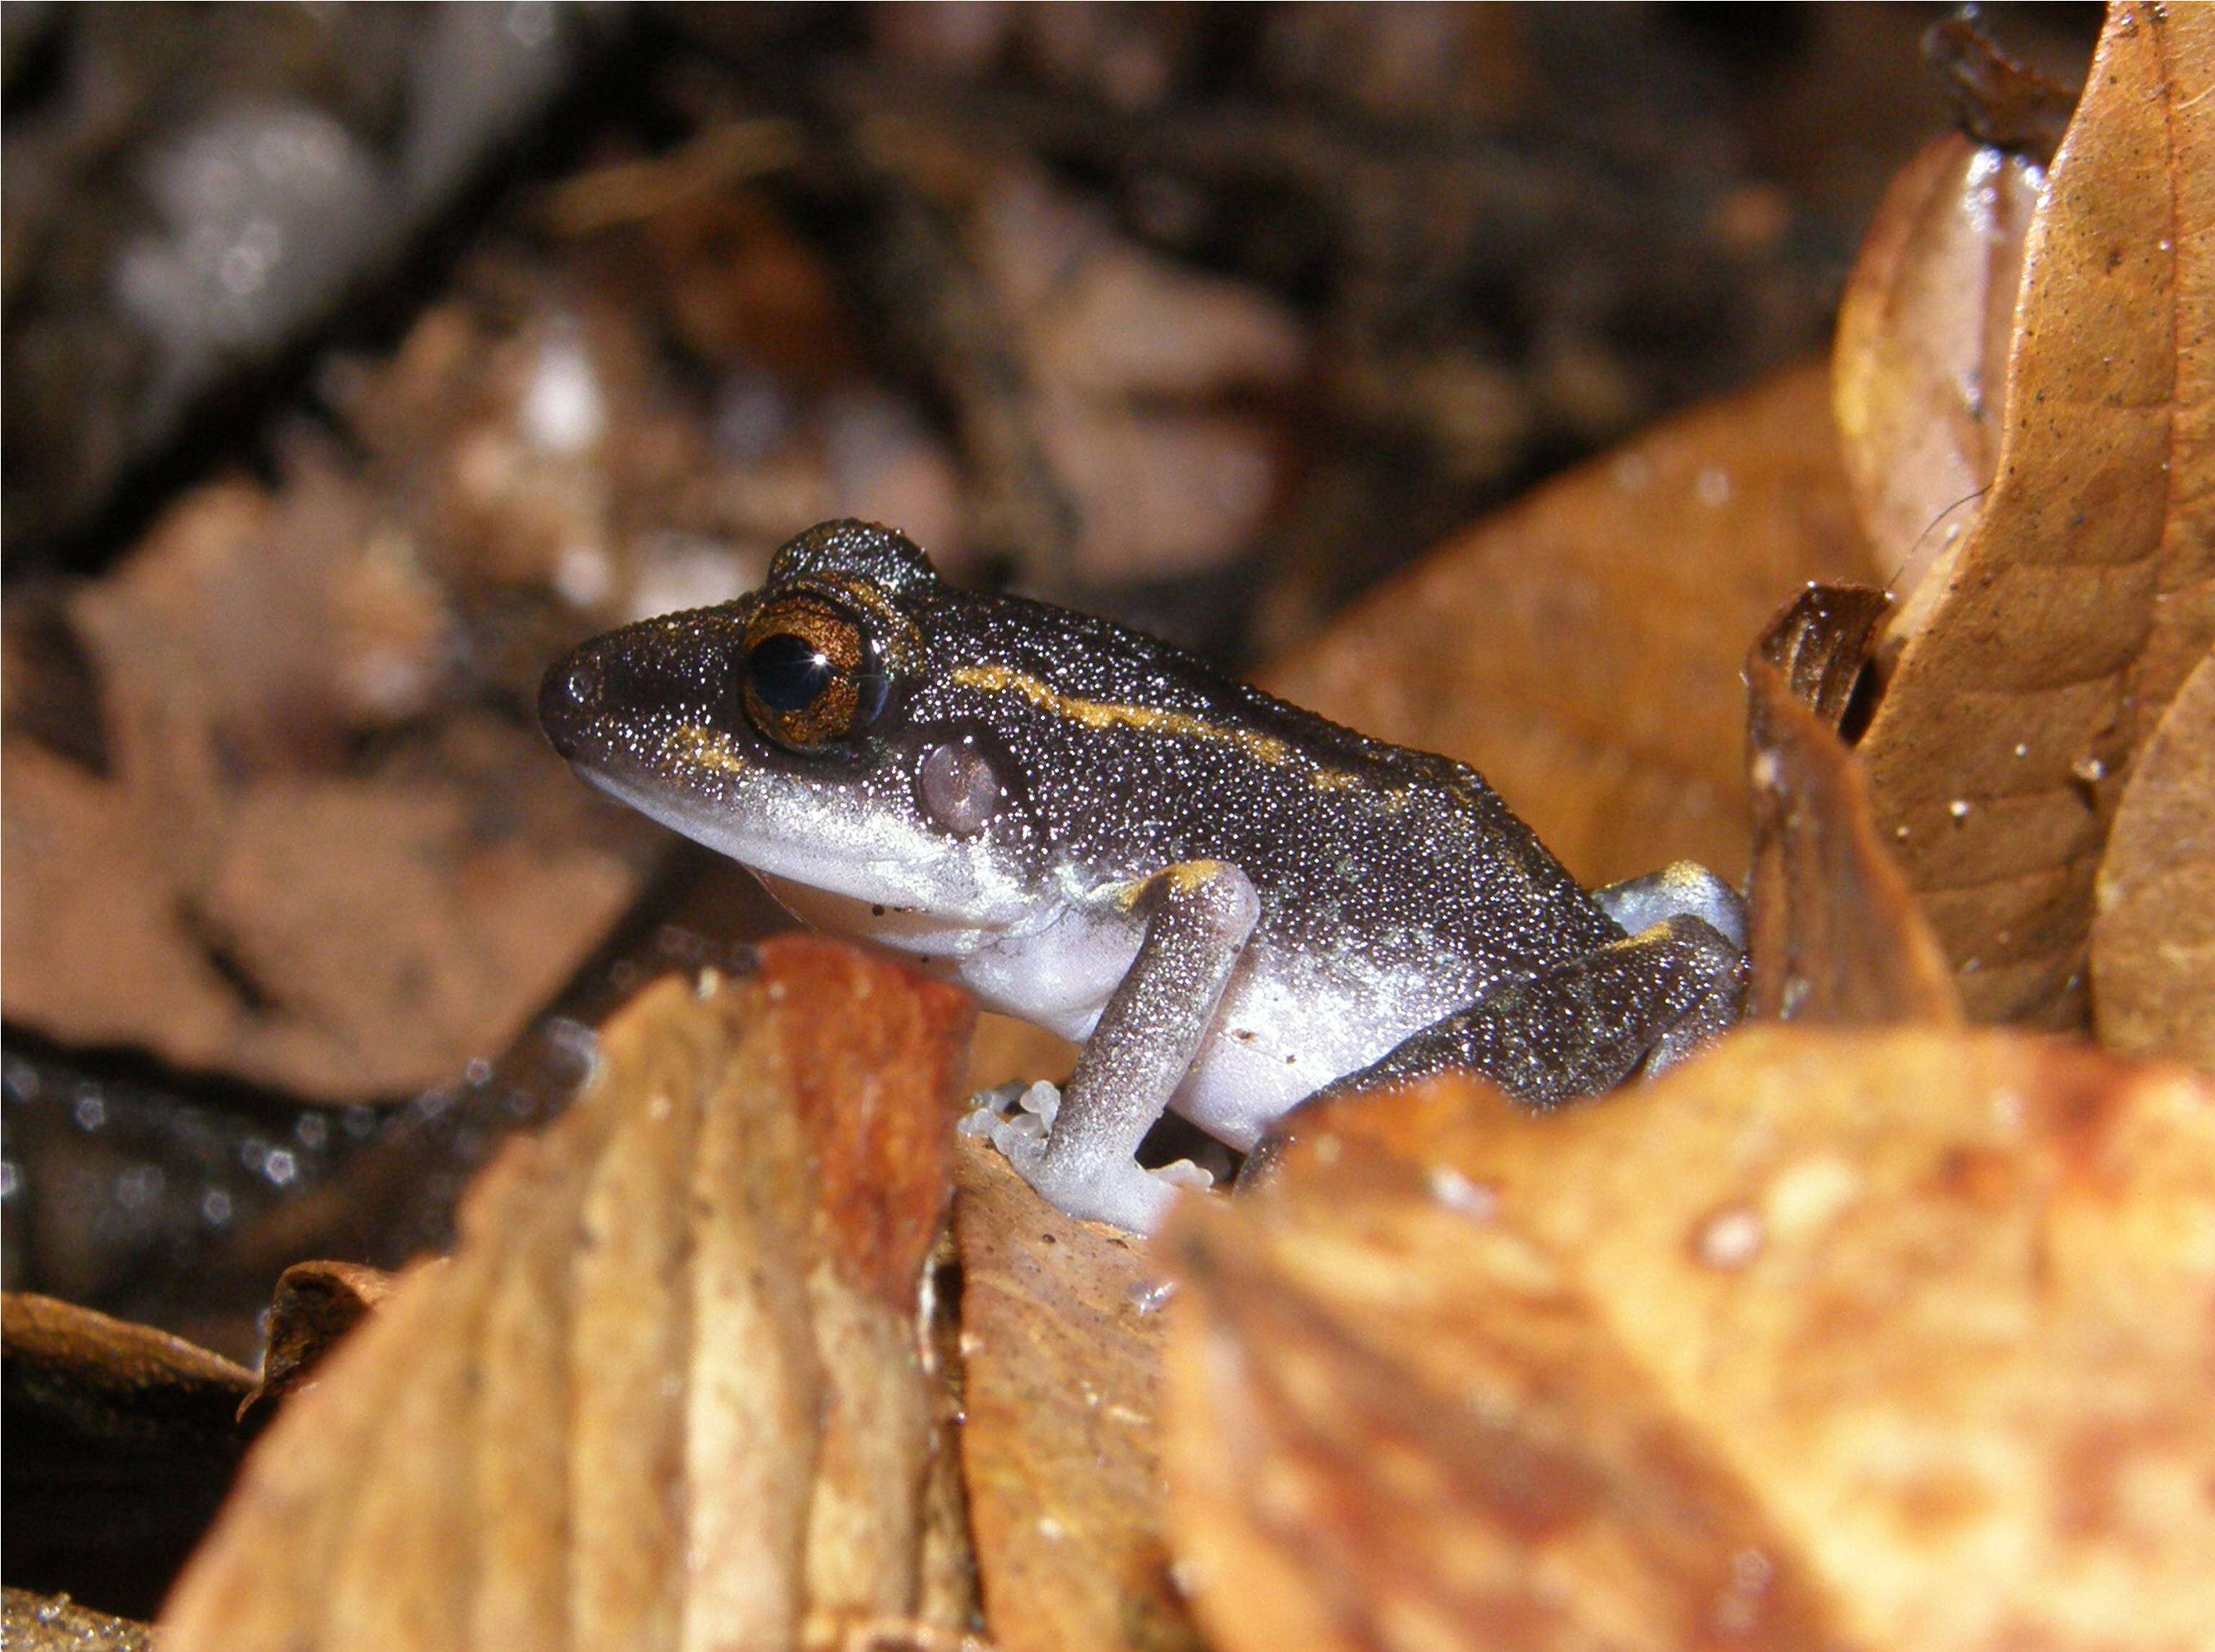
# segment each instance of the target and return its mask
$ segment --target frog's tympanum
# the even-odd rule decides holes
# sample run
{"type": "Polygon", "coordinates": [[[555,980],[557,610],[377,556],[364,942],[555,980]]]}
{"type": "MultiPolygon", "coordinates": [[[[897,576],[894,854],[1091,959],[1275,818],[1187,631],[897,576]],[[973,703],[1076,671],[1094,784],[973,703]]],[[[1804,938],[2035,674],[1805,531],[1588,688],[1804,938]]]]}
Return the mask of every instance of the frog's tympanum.
{"type": "Polygon", "coordinates": [[[1057,1107],[976,1121],[1038,1190],[1069,1213],[1147,1231],[1189,1174],[1139,1169],[1133,1151],[1166,1105],[1241,1151],[1316,1093],[1468,1068],[1537,1108],[1587,1095],[1673,1063],[1736,1019],[1745,980],[1738,896],[1694,865],[1586,893],[1470,768],[1368,739],[1228,679],[1180,650],[1092,617],[947,586],[913,544],[890,529],[844,520],[818,526],[779,550],[762,590],[726,605],[647,620],[589,642],[547,672],[539,711],[551,741],[594,785],[750,868],[805,921],[912,954],[997,1008],[1084,1044],[1057,1107]]]}

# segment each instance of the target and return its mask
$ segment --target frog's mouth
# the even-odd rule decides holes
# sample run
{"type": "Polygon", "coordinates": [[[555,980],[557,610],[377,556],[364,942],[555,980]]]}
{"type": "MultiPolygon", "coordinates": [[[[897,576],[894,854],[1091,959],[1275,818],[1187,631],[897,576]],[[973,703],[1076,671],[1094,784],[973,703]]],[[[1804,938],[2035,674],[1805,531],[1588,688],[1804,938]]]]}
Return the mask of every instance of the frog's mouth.
{"type": "Polygon", "coordinates": [[[773,746],[733,720],[725,685],[743,605],[641,623],[588,642],[548,670],[539,693],[538,713],[551,745],[592,785],[665,826],[783,883],[979,931],[1005,930],[1029,908],[1017,851],[989,832],[960,838],[922,817],[907,764],[890,748],[866,762],[810,758],[773,746]]]}
{"type": "Polygon", "coordinates": [[[1008,920],[1022,906],[1013,872],[983,839],[960,840],[915,820],[871,787],[764,771],[704,792],[654,777],[643,781],[581,764],[579,771],[597,788],[660,823],[763,874],[846,898],[984,923],[1008,920]]]}

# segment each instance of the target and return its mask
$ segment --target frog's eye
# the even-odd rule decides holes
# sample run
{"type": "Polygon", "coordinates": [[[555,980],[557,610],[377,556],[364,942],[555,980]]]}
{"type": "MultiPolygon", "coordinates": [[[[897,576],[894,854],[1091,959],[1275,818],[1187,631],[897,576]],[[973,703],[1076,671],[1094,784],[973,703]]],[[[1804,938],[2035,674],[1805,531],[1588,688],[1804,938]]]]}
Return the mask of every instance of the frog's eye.
{"type": "Polygon", "coordinates": [[[889,697],[890,679],[868,634],[854,614],[826,599],[804,593],[772,601],[756,614],[747,628],[741,674],[744,709],[760,733],[781,746],[803,752],[819,751],[859,736],[877,719],[889,697]]]}

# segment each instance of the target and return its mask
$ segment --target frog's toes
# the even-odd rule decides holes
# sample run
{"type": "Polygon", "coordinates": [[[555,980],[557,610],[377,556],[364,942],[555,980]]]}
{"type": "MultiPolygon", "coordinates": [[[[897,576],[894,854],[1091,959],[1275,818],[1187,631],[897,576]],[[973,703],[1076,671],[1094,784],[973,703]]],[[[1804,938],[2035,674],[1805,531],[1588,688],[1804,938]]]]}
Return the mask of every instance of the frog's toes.
{"type": "Polygon", "coordinates": [[[1216,1178],[1213,1173],[1189,1158],[1175,1160],[1144,1173],[1163,1184],[1174,1188],[1186,1188],[1205,1192],[1215,1187],[1216,1178]]]}
{"type": "Polygon", "coordinates": [[[1101,1164],[1073,1165],[1056,1161],[1043,1141],[1026,1140],[1000,1148],[1037,1192],[1065,1213],[1079,1219],[1106,1223],[1135,1233],[1150,1235],[1158,1228],[1181,1189],[1209,1188],[1213,1181],[1206,1171],[1186,1161],[1162,1170],[1147,1170],[1128,1157],[1101,1164]]]}
{"type": "Polygon", "coordinates": [[[1187,1159],[1152,1170],[1144,1170],[1126,1154],[1101,1159],[1087,1154],[1049,1153],[1052,1128],[1060,1111],[1061,1092],[1049,1083],[1006,1085],[976,1096],[977,1104],[959,1125],[960,1133],[988,1139],[1034,1190],[1065,1213],[1083,1219],[1102,1221],[1141,1234],[1155,1231],[1180,1188],[1207,1189],[1214,1184],[1210,1172],[1187,1159]]]}
{"type": "Polygon", "coordinates": [[[973,1108],[956,1127],[960,1134],[990,1139],[1007,1151],[1001,1139],[1008,1133],[1041,1139],[1058,1115],[1060,1103],[1059,1089],[1047,1082],[1027,1084],[1018,1081],[982,1092],[973,1097],[973,1108]]]}

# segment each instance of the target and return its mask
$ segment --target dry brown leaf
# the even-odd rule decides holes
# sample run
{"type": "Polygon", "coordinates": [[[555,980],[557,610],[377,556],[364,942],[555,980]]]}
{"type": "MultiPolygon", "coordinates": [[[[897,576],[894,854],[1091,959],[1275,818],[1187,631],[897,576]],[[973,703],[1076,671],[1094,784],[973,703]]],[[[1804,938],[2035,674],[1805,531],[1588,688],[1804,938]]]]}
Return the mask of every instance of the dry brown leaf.
{"type": "Polygon", "coordinates": [[[10,1293],[0,1299],[0,1374],[7,1457],[3,1545],[9,1578],[47,1591],[69,1590],[119,1611],[152,1614],[161,1588],[212,1520],[245,1447],[233,1419],[254,1376],[226,1359],[162,1331],[42,1296],[10,1293]]]}
{"type": "Polygon", "coordinates": [[[1259,1197],[1181,1207],[1167,1238],[1174,1271],[1166,1447],[1175,1541],[1212,1637],[1229,1652],[1281,1646],[1662,1649],[1742,1646],[1992,1652],[2038,1645],[2187,1652],[2215,1619],[2215,1414],[2206,1404],[2215,1272],[2215,1088],[2184,1075],[2016,1033],[1751,1028],[1635,1096],[1539,1118],[1473,1084],[1446,1083],[1336,1104],[1304,1132],[1259,1197]]]}
{"type": "Polygon", "coordinates": [[[279,1402],[310,1379],[323,1360],[391,1291],[394,1275],[374,1268],[340,1262],[316,1261],[295,1264],[282,1273],[273,1293],[260,1380],[238,1407],[238,1421],[255,1428],[266,1425],[279,1402]]]}
{"type": "Polygon", "coordinates": [[[1640,875],[1680,857],[1699,860],[1736,880],[1748,855],[1740,666],[1746,641],[1805,582],[1857,577],[1866,564],[1831,427],[1826,378],[1811,366],[1727,402],[1682,416],[1548,486],[1386,585],[1299,655],[1264,677],[1265,687],[1371,734],[1463,759],[1478,767],[1580,879],[1592,883],[1640,875]]]}
{"type": "Polygon", "coordinates": [[[116,1319],[89,1309],[33,1293],[9,1292],[0,1297],[0,1347],[4,1347],[10,1393],[61,1407],[93,1432],[138,1433],[137,1425],[121,1421],[124,1411],[137,1411],[149,1402],[181,1422],[198,1417],[192,1428],[229,1434],[225,1397],[232,1405],[252,1383],[252,1374],[229,1360],[153,1327],[116,1319]]]}
{"type": "Polygon", "coordinates": [[[1751,982],[1747,1013],[1757,1016],[1842,1023],[1960,1022],[1962,1014],[1944,957],[1871,821],[1865,782],[1836,730],[1863,661],[1868,638],[1888,605],[1882,593],[1858,588],[1814,587],[1795,600],[1756,646],[1746,667],[1751,691],[1748,743],[1754,833],[1753,864],[1749,883],[1751,982]]]}
{"type": "Polygon", "coordinates": [[[1138,1242],[1113,1230],[1067,1218],[1044,1203],[993,1151],[966,1140],[958,1156],[955,1231],[964,1276],[961,1314],[965,1396],[962,1455],[991,1639],[1009,1652],[1159,1652],[1199,1646],[1196,1631],[1169,1580],[1162,1523],[1157,1412],[1163,1321],[1145,1308],[1151,1277],[1138,1242]]]}
{"type": "Polygon", "coordinates": [[[1749,729],[1755,842],[1749,890],[1750,1016],[1850,1023],[1901,1022],[1957,1023],[1963,1017],[1950,971],[1908,884],[1874,831],[1863,776],[1837,733],[1792,694],[1777,668],[1757,659],[1748,666],[1752,699],[1749,729]]]}
{"type": "Polygon", "coordinates": [[[1754,642],[1749,658],[1770,665],[1782,674],[1785,689],[1827,727],[1837,730],[1845,720],[1866,672],[1871,636],[1893,605],[1886,593],[1862,586],[1810,585],[1785,605],[1754,642]]]}
{"type": "Polygon", "coordinates": [[[1876,808],[1952,961],[1972,1015],[2059,1026],[2081,1023],[2093,879],[2126,766],[2215,633],[2215,362],[2204,323],[2215,303],[2215,10],[2123,4],[2114,9],[2028,245],[1997,479],[1925,626],[1910,639],[1861,749],[1876,808]]]}
{"type": "Polygon", "coordinates": [[[393,563],[359,488],[312,466],[276,497],[241,483],[213,484],[177,505],[117,571],[73,593],[67,611],[97,691],[79,714],[101,727],[109,763],[98,772],[11,724],[4,745],[4,1004],[9,1018],[71,1043],[132,1043],[174,1062],[325,1099],[375,1099],[410,1093],[501,1048],[575,970],[636,894],[654,854],[649,827],[587,797],[536,734],[493,715],[449,709],[407,772],[347,771],[338,755],[366,726],[346,685],[357,675],[432,676],[446,642],[443,619],[409,650],[395,650],[382,624],[357,637],[348,593],[393,563]]]}
{"type": "Polygon", "coordinates": [[[918,1355],[917,1283],[949,1193],[950,1116],[971,1011],[965,996],[853,950],[803,936],[764,943],[758,971],[739,980],[661,981],[604,1029],[598,1077],[545,1135],[512,1143],[465,1198],[455,1256],[414,1270],[265,1434],[215,1532],[186,1573],[163,1619],[164,1648],[826,1646],[868,1624],[912,1620],[923,1603],[925,1480],[937,1444],[933,1385],[918,1355]]]}
{"type": "Polygon", "coordinates": [[[1895,631],[1919,623],[1943,584],[1925,578],[1974,524],[1997,466],[2004,379],[2028,227],[2046,182],[2043,167],[2027,158],[1952,132],[1930,143],[1893,180],[1865,236],[1840,310],[1833,359],[1833,397],[1842,454],[1868,542],[1872,572],[1910,605],[1895,631]]]}
{"type": "Polygon", "coordinates": [[[2173,1057],[2215,1072],[2215,654],[2211,654],[2186,681],[2137,760],[2116,814],[2099,878],[2091,943],[2095,1020],[2101,1041],[2127,1054],[2173,1057]]]}

